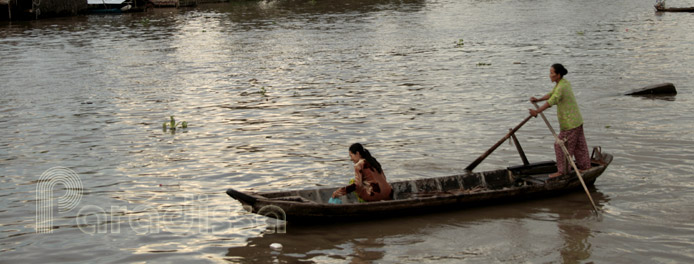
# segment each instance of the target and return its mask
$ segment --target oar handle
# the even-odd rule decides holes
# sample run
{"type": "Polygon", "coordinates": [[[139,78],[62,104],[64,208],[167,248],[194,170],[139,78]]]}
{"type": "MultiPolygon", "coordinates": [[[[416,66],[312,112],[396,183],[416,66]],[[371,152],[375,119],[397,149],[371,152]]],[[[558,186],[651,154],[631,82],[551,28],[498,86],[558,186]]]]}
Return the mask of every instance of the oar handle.
{"type": "Polygon", "coordinates": [[[530,115],[527,117],[520,123],[515,127],[508,132],[505,136],[489,149],[469,165],[465,168],[465,170],[470,172],[471,171],[477,166],[487,157],[497,148],[510,137],[528,121],[532,116],[533,115],[530,115]]]}
{"type": "Polygon", "coordinates": [[[540,107],[538,105],[536,102],[532,102],[532,103],[538,110],[538,114],[540,115],[547,126],[553,135],[557,144],[560,144],[564,141],[560,141],[557,134],[551,125],[548,120],[542,112],[539,112],[540,107]]]}
{"type": "MultiPolygon", "coordinates": [[[[542,112],[538,112],[538,114],[540,114],[542,118],[555,138],[557,137],[557,135],[555,131],[551,125],[548,120],[542,112]]],[[[536,102],[532,102],[532,104],[536,107],[537,111],[540,108],[536,102]]]]}

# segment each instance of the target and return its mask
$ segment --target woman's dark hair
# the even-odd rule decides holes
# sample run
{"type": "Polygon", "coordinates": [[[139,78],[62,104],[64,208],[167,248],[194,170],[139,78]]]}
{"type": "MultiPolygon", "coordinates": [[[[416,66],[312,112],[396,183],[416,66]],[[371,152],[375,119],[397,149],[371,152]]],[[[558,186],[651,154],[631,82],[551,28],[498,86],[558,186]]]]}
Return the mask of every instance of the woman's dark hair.
{"type": "Polygon", "coordinates": [[[551,66],[551,68],[553,68],[556,74],[558,74],[562,77],[564,77],[567,73],[568,75],[568,71],[562,64],[556,63],[551,66]]]}
{"type": "Polygon", "coordinates": [[[383,173],[380,163],[372,156],[368,150],[363,147],[360,143],[355,143],[350,146],[349,151],[352,153],[359,153],[363,159],[364,158],[367,161],[372,168],[370,169],[374,169],[379,173],[383,173]]]}

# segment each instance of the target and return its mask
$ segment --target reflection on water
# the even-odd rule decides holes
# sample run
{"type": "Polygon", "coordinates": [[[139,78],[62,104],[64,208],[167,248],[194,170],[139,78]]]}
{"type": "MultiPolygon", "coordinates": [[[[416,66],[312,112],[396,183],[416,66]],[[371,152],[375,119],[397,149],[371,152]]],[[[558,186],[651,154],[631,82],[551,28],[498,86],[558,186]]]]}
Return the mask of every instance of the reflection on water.
{"type": "MultiPolygon", "coordinates": [[[[692,262],[692,216],[690,172],[694,169],[694,152],[686,147],[694,143],[694,117],[690,116],[693,36],[688,26],[694,17],[684,14],[655,14],[650,3],[583,1],[405,1],[284,1],[245,1],[113,16],[94,15],[0,24],[0,198],[0,239],[2,259],[11,262],[65,261],[70,262],[199,261],[243,261],[275,256],[278,260],[324,262],[347,259],[351,261],[418,262],[425,260],[568,262],[579,261],[613,262],[617,261],[692,262]],[[596,184],[605,197],[603,219],[593,220],[582,192],[546,200],[340,227],[290,228],[286,234],[262,235],[265,225],[223,193],[228,186],[243,190],[269,191],[339,185],[352,175],[346,149],[353,142],[363,142],[381,162],[390,181],[457,174],[527,115],[528,98],[549,92],[548,67],[558,61],[566,66],[582,111],[589,146],[600,145],[616,159],[596,184]],[[84,185],[81,202],[76,210],[55,214],[53,234],[35,234],[37,178],[56,165],[74,170],[84,185]],[[674,82],[680,93],[674,97],[653,99],[622,96],[624,91],[660,82],[674,82]],[[189,128],[175,133],[163,132],[160,125],[171,117],[189,122],[189,128]],[[281,253],[267,249],[274,240],[286,245],[281,253]],[[80,227],[106,231],[86,234],[80,227]]],[[[553,158],[552,139],[544,124],[533,118],[517,134],[531,163],[553,158]]],[[[476,169],[482,171],[520,163],[514,146],[504,144],[476,169]]],[[[57,199],[66,192],[58,184],[52,198],[57,199]]]]}
{"type": "Polygon", "coordinates": [[[674,95],[644,95],[642,96],[635,96],[638,97],[643,98],[645,101],[646,99],[653,100],[659,100],[670,101],[674,101],[676,100],[676,96],[674,95]]]}
{"type": "MultiPolygon", "coordinates": [[[[601,211],[597,217],[594,211],[582,210],[569,210],[558,212],[558,218],[557,225],[561,236],[564,242],[560,251],[563,263],[580,263],[590,259],[593,249],[590,239],[594,236],[590,223],[593,221],[602,221],[604,216],[600,215],[605,213],[602,206],[611,200],[602,193],[591,188],[591,195],[596,202],[597,208],[601,211]]],[[[573,194],[569,201],[578,205],[586,202],[587,198],[583,195],[573,194]]]]}
{"type": "MultiPolygon", "coordinates": [[[[523,260],[533,262],[541,262],[548,257],[544,254],[559,255],[552,257],[566,263],[579,263],[590,258],[592,251],[591,240],[593,223],[602,221],[602,217],[597,217],[589,206],[585,206],[589,202],[584,193],[573,193],[560,199],[534,200],[506,205],[498,205],[487,208],[474,208],[464,211],[456,211],[361,222],[319,225],[315,226],[289,225],[287,233],[276,233],[272,229],[261,236],[249,239],[246,245],[228,248],[227,259],[243,263],[304,262],[319,262],[342,261],[352,263],[379,262],[415,262],[432,260],[478,262],[523,260]],[[560,237],[549,239],[556,228],[560,237]],[[277,243],[281,245],[281,250],[270,246],[277,243]]],[[[593,190],[592,195],[599,209],[610,200],[602,192],[593,190]]]]}

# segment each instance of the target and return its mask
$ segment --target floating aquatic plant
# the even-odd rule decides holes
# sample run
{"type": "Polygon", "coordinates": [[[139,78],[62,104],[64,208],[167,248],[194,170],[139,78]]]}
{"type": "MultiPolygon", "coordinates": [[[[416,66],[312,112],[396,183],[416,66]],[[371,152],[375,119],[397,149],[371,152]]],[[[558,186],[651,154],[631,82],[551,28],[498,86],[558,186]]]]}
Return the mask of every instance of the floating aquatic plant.
{"type": "Polygon", "coordinates": [[[477,66],[490,66],[493,64],[489,63],[479,62],[478,61],[477,66]]]}
{"type": "Polygon", "coordinates": [[[170,122],[164,122],[162,126],[163,131],[165,131],[168,129],[172,131],[172,132],[176,130],[177,127],[183,128],[183,129],[187,128],[188,124],[188,122],[184,121],[176,123],[174,116],[170,116],[170,122]]]}
{"type": "Polygon", "coordinates": [[[263,85],[260,89],[260,92],[263,97],[267,97],[267,91],[263,85]]]}
{"type": "Polygon", "coordinates": [[[459,39],[456,43],[455,41],[456,47],[463,47],[464,45],[464,39],[459,39]]]}

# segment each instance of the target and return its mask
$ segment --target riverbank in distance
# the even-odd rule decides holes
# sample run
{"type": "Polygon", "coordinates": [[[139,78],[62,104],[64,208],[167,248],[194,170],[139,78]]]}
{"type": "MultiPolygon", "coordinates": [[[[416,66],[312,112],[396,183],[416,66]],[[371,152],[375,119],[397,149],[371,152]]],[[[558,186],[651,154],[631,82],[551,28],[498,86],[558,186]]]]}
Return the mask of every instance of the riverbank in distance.
{"type": "Polygon", "coordinates": [[[57,17],[73,16],[96,12],[102,13],[106,12],[110,13],[131,12],[145,12],[153,8],[165,7],[170,8],[186,7],[195,6],[199,4],[229,2],[233,0],[113,0],[95,1],[102,3],[96,4],[91,4],[86,0],[54,0],[32,1],[6,0],[0,0],[0,21],[12,21],[33,20],[57,17]]]}

